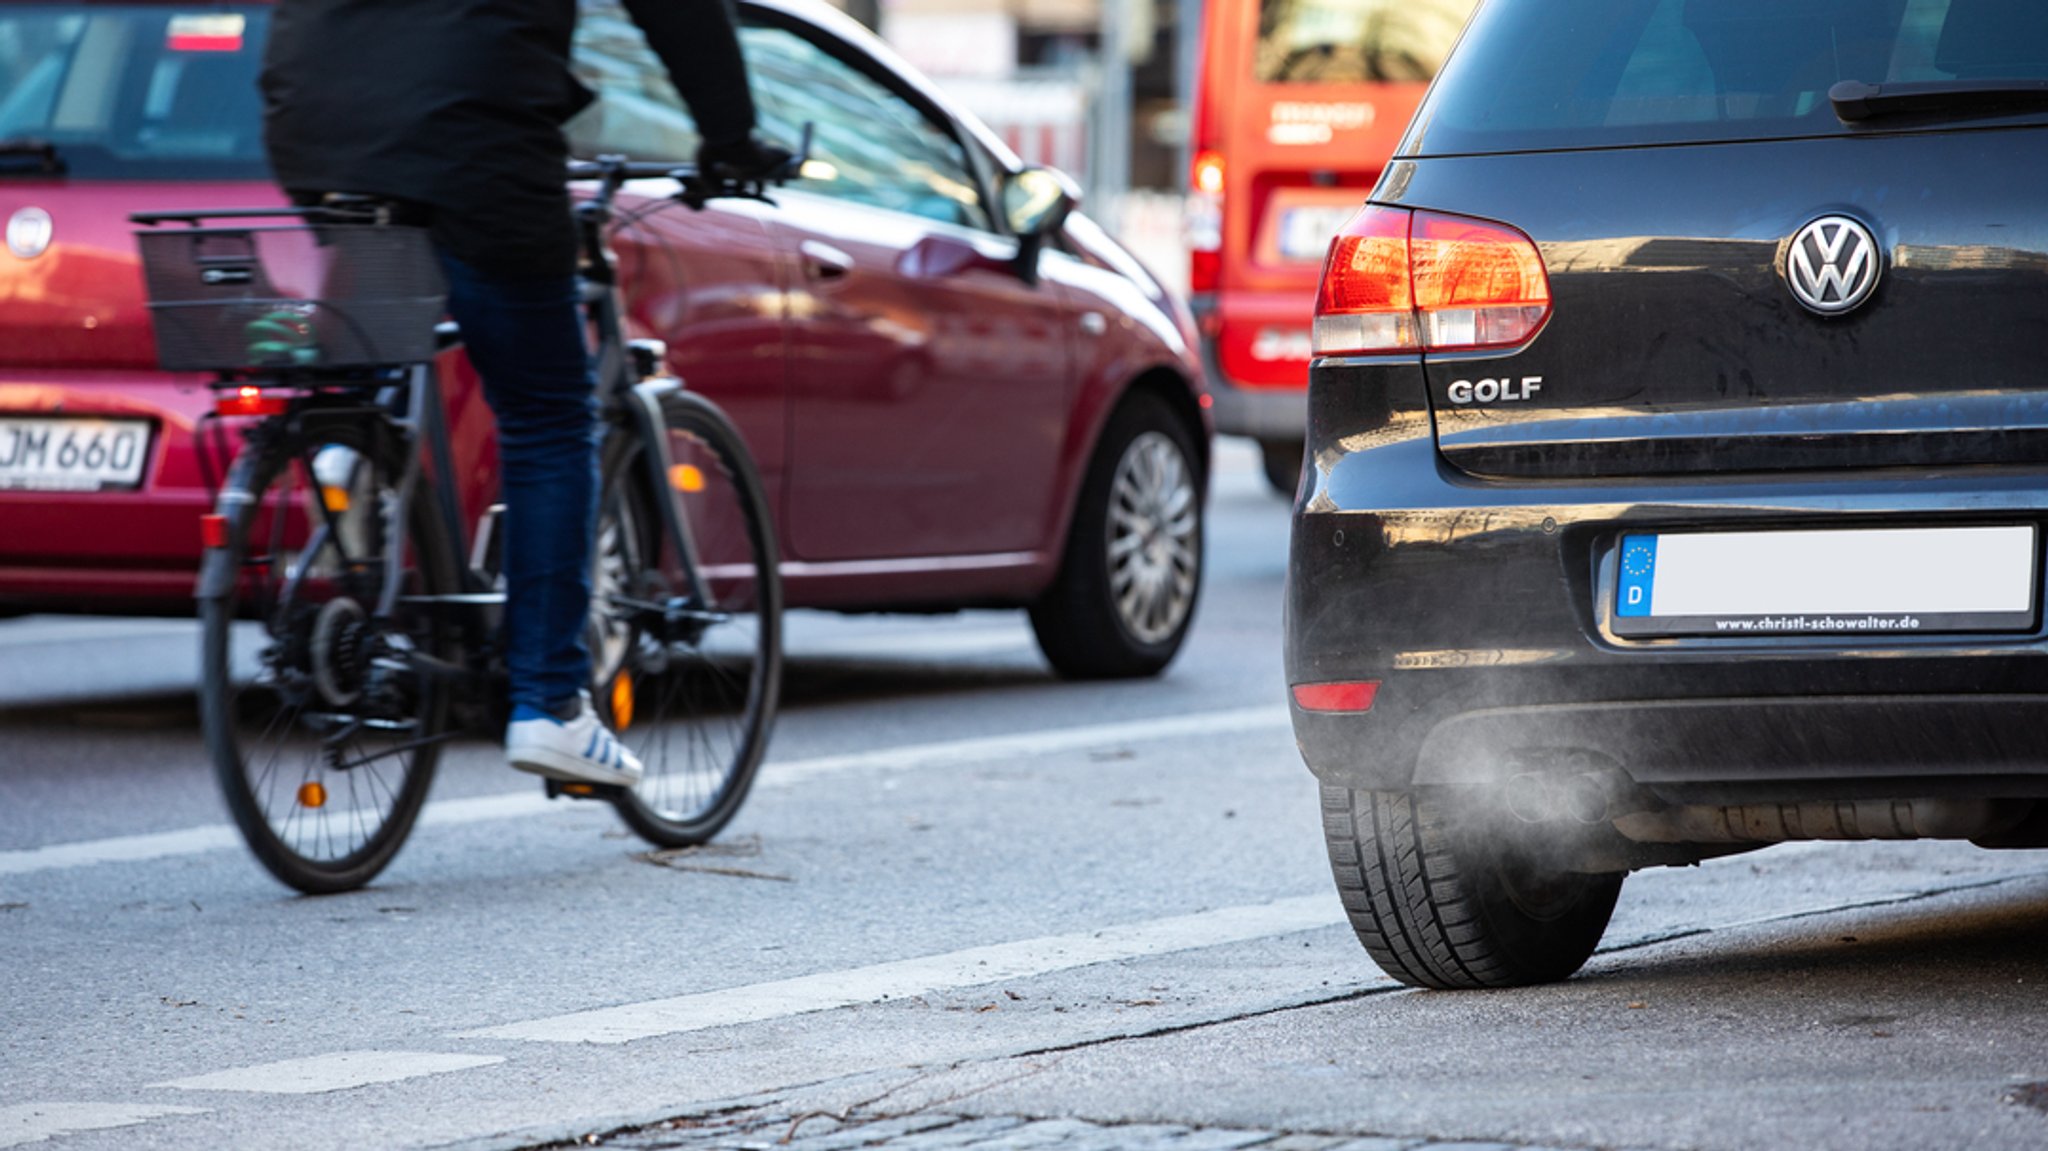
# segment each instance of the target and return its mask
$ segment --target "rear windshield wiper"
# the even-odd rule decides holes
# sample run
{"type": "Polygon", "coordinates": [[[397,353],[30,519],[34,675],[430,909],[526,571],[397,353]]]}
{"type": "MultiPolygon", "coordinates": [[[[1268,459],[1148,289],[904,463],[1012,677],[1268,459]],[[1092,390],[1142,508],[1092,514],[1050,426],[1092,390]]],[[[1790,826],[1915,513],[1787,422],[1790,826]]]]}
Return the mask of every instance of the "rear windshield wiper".
{"type": "Polygon", "coordinates": [[[1834,84],[1828,94],[1837,117],[1846,124],[1885,116],[1920,113],[1980,113],[2048,107],[2048,80],[1991,79],[1873,84],[1850,80],[1834,84]]]}
{"type": "Polygon", "coordinates": [[[23,137],[4,140],[0,140],[0,166],[0,173],[18,173],[32,170],[16,168],[5,162],[20,158],[37,158],[41,163],[33,170],[38,174],[58,175],[66,171],[66,165],[55,145],[45,140],[23,137]]]}

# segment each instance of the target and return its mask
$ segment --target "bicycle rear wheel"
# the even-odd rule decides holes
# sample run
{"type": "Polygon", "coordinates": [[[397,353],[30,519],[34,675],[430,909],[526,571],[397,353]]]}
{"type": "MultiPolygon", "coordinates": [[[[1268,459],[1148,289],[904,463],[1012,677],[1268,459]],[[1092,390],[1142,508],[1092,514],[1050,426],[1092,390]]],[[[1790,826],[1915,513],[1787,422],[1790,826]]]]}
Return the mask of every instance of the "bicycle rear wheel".
{"type": "Polygon", "coordinates": [[[340,429],[307,440],[276,440],[237,466],[221,506],[231,510],[225,550],[209,554],[203,583],[202,720],[217,778],[235,822],[257,858],[276,878],[304,893],[323,894],[360,888],[383,870],[405,840],[427,795],[447,721],[447,685],[420,673],[414,653],[448,659],[454,629],[415,598],[455,591],[452,555],[426,499],[412,498],[406,527],[394,537],[402,550],[392,611],[379,612],[391,576],[383,559],[394,538],[386,527],[398,508],[399,465],[375,458],[361,429],[340,429]]]}
{"type": "Polygon", "coordinates": [[[593,693],[614,730],[646,766],[646,778],[614,799],[623,819],[643,838],[663,848],[706,843],[738,813],[766,749],[781,682],[781,588],[774,531],[759,478],[739,434],[712,404],[681,390],[663,397],[662,416],[669,455],[666,482],[657,487],[640,435],[617,435],[608,452],[598,531],[592,613],[593,693]],[[688,544],[673,537],[656,500],[674,498],[688,544]]]}

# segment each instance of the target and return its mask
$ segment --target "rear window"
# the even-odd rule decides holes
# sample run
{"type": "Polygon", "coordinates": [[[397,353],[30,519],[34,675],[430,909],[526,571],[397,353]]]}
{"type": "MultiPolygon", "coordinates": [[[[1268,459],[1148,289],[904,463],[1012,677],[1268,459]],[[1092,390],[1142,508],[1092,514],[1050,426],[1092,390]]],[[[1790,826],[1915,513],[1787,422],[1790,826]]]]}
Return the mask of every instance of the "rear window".
{"type": "Polygon", "coordinates": [[[32,146],[48,143],[71,176],[89,179],[258,179],[268,175],[261,136],[261,103],[256,86],[270,14],[261,7],[205,6],[187,10],[165,6],[67,5],[32,6],[0,4],[0,177],[37,172],[44,163],[32,146]]]}
{"type": "Polygon", "coordinates": [[[1477,0],[1262,0],[1257,51],[1254,58],[1255,79],[1266,84],[1297,83],[1350,84],[1374,82],[1426,82],[1437,74],[1477,0]]]}
{"type": "Polygon", "coordinates": [[[2048,78],[2048,4],[2040,0],[1488,0],[1417,117],[1403,154],[1419,155],[1829,135],[1846,132],[1828,100],[1828,89],[1844,79],[1869,83],[2048,78]]]}

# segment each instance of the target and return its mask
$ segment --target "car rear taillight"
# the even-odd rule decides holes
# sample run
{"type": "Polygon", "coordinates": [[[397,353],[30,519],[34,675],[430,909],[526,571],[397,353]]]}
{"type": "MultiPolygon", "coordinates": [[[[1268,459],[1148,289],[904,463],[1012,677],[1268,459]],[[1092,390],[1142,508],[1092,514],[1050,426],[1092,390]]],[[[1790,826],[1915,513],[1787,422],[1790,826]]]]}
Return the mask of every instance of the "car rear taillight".
{"type": "Polygon", "coordinates": [[[1410,211],[1368,205],[1332,239],[1317,300],[1312,335],[1312,351],[1318,355],[1401,350],[1417,348],[1409,243],[1410,211]]]}
{"type": "Polygon", "coordinates": [[[1218,288],[1220,276],[1225,178],[1225,160],[1219,151],[1205,150],[1198,153],[1192,163],[1190,173],[1191,192],[1186,205],[1186,237],[1190,253],[1190,289],[1195,292],[1213,292],[1218,288]]]}
{"type": "Polygon", "coordinates": [[[1513,347],[1530,339],[1549,317],[1550,301],[1547,273],[1532,239],[1507,225],[1439,213],[1368,205],[1332,240],[1318,296],[1312,343],[1317,356],[1416,350],[1469,350],[1513,347]]]}

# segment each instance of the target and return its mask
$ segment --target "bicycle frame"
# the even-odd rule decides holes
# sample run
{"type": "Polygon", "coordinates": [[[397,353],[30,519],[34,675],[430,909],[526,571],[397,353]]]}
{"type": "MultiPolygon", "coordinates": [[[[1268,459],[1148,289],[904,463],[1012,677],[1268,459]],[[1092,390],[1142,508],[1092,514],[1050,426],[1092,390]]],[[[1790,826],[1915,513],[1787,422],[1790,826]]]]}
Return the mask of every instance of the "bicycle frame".
{"type": "MultiPolygon", "coordinates": [[[[661,416],[662,396],[683,389],[680,379],[652,374],[661,360],[653,342],[630,348],[625,340],[616,265],[603,233],[612,216],[612,200],[618,189],[635,169],[646,170],[619,157],[603,157],[594,163],[601,175],[598,194],[576,205],[576,216],[583,254],[583,304],[590,327],[596,335],[596,374],[607,417],[623,410],[644,443],[645,479],[651,492],[666,494],[672,491],[670,476],[675,463],[661,416]]],[[[689,526],[672,497],[657,499],[668,538],[677,542],[690,600],[700,606],[710,600],[689,526]]],[[[663,169],[660,175],[675,175],[676,169],[663,169]]]]}

